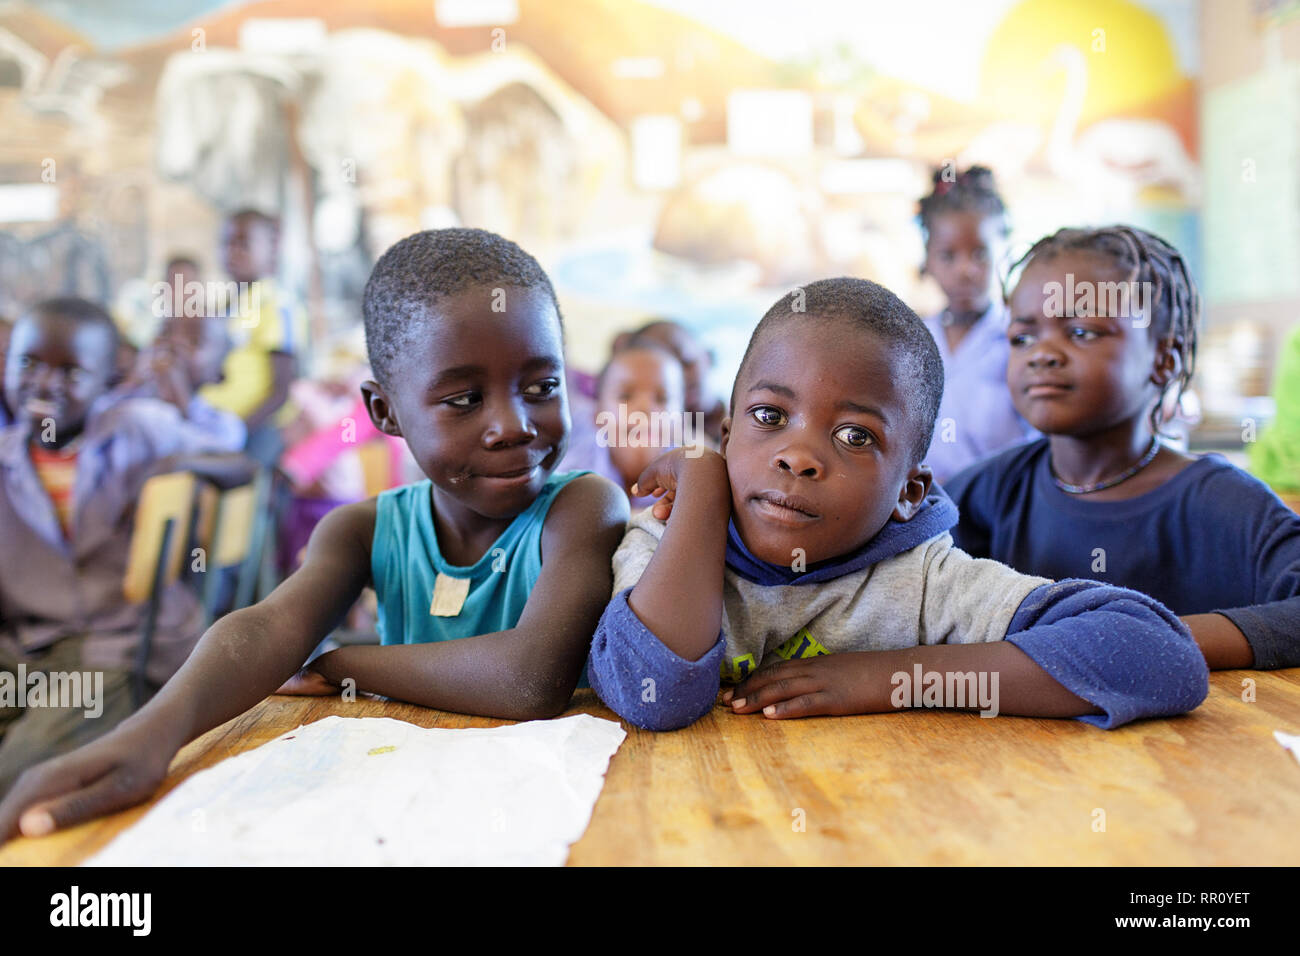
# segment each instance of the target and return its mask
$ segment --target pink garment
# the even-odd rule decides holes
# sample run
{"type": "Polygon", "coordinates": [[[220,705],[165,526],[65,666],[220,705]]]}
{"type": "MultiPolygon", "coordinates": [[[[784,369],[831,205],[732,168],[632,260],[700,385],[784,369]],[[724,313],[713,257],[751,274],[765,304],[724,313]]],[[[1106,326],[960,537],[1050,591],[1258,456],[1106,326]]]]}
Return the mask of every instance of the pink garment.
{"type": "Polygon", "coordinates": [[[381,433],[371,422],[364,401],[359,399],[347,414],[334,423],[318,430],[293,446],[282,456],[280,467],[298,488],[305,487],[316,481],[339,456],[369,441],[383,439],[387,442],[390,455],[390,472],[393,484],[401,484],[404,455],[404,444],[401,439],[381,433]]]}

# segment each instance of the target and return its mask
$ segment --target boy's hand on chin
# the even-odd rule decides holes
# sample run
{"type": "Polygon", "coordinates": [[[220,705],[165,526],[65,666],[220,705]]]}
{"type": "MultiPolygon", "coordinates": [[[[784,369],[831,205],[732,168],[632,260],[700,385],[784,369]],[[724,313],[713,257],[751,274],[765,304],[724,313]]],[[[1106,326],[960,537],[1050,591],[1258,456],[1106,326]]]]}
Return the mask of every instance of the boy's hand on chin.
{"type": "Polygon", "coordinates": [[[736,714],[748,714],[761,711],[768,718],[791,718],[820,715],[844,715],[876,712],[880,710],[867,691],[874,674],[875,665],[870,652],[851,652],[786,661],[763,666],[735,688],[724,693],[723,700],[736,714]]]}
{"type": "Polygon", "coordinates": [[[700,485],[720,494],[721,500],[730,503],[730,490],[724,458],[714,450],[698,447],[675,448],[659,456],[641,473],[631,490],[634,496],[652,495],[658,499],[652,507],[652,514],[657,520],[668,521],[679,490],[683,487],[700,485]]]}
{"type": "Polygon", "coordinates": [[[326,696],[340,693],[341,687],[328,680],[317,672],[309,667],[305,667],[283,684],[275,693],[281,695],[310,696],[326,696]]]}

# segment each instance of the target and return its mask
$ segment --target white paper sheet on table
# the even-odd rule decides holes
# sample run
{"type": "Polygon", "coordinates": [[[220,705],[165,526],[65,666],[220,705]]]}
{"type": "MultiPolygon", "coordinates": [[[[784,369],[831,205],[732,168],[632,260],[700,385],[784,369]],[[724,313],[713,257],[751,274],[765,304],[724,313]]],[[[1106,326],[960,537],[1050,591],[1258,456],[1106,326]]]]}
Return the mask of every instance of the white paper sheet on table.
{"type": "Polygon", "coordinates": [[[609,762],[626,735],[618,723],[584,714],[489,729],[427,729],[389,718],[324,718],[193,775],[85,865],[563,865],[570,846],[586,829],[609,762]]]}

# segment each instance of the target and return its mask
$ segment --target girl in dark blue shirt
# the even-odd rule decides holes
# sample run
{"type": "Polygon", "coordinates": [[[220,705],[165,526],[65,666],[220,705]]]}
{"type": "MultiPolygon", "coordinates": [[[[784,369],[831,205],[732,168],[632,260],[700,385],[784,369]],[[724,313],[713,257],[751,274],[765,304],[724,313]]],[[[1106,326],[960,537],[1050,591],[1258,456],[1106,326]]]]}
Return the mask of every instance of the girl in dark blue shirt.
{"type": "Polygon", "coordinates": [[[975,556],[991,557],[1027,573],[1053,578],[1086,577],[1145,592],[1183,616],[1211,668],[1271,668],[1300,666],[1300,518],[1263,484],[1218,456],[1191,457],[1160,443],[1161,410],[1184,390],[1193,372],[1200,307],[1198,291],[1179,252],[1143,229],[1119,226],[1101,229],[1065,229],[1039,241],[1017,265],[1024,268],[1010,295],[1008,384],[1018,412],[1047,438],[1010,449],[965,470],[945,486],[962,513],[954,535],[958,546],[975,556]]]}

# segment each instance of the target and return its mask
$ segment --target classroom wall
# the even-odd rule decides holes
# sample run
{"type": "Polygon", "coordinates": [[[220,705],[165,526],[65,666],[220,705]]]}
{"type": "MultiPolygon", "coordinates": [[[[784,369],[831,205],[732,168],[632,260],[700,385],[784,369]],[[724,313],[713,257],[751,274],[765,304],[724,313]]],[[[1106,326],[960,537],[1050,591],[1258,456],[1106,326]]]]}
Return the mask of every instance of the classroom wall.
{"type": "Polygon", "coordinates": [[[1166,234],[1199,266],[1198,8],[1192,0],[938,0],[913,6],[884,0],[804,0],[794,27],[788,4],[732,0],[520,0],[510,3],[404,0],[365,5],[341,0],[181,0],[169,5],[120,0],[110,15],[97,5],[0,3],[0,114],[10,135],[0,145],[0,184],[41,184],[46,158],[55,162],[61,212],[39,221],[0,222],[14,239],[9,257],[0,234],[0,271],[45,287],[68,272],[60,259],[38,276],[30,246],[57,222],[103,258],[103,279],[76,289],[115,302],[129,335],[142,340],[153,327],[148,293],[168,253],[185,250],[215,273],[219,210],[248,204],[279,208],[286,223],[282,285],[309,298],[316,336],[352,331],[368,264],[392,241],[418,228],[458,222],[504,231],[537,255],[552,273],[568,320],[570,359],[582,369],[599,368],[613,334],[652,315],[674,315],[695,328],[719,357],[716,386],[724,392],[757,317],[793,284],[845,273],[882,281],[922,313],[942,306],[937,288],[917,275],[922,252],[914,212],[934,165],[990,164],[1001,179],[1019,246],[1067,223],[1128,220],[1166,234]],[[57,83],[67,73],[79,79],[76,98],[57,83]]]}
{"type": "Polygon", "coordinates": [[[1208,0],[1201,7],[1202,62],[1200,108],[1206,155],[1202,227],[1206,259],[1205,310],[1207,341],[1235,353],[1244,395],[1265,394],[1270,386],[1273,355],[1285,332],[1300,320],[1300,3],[1247,0],[1208,0]]]}

